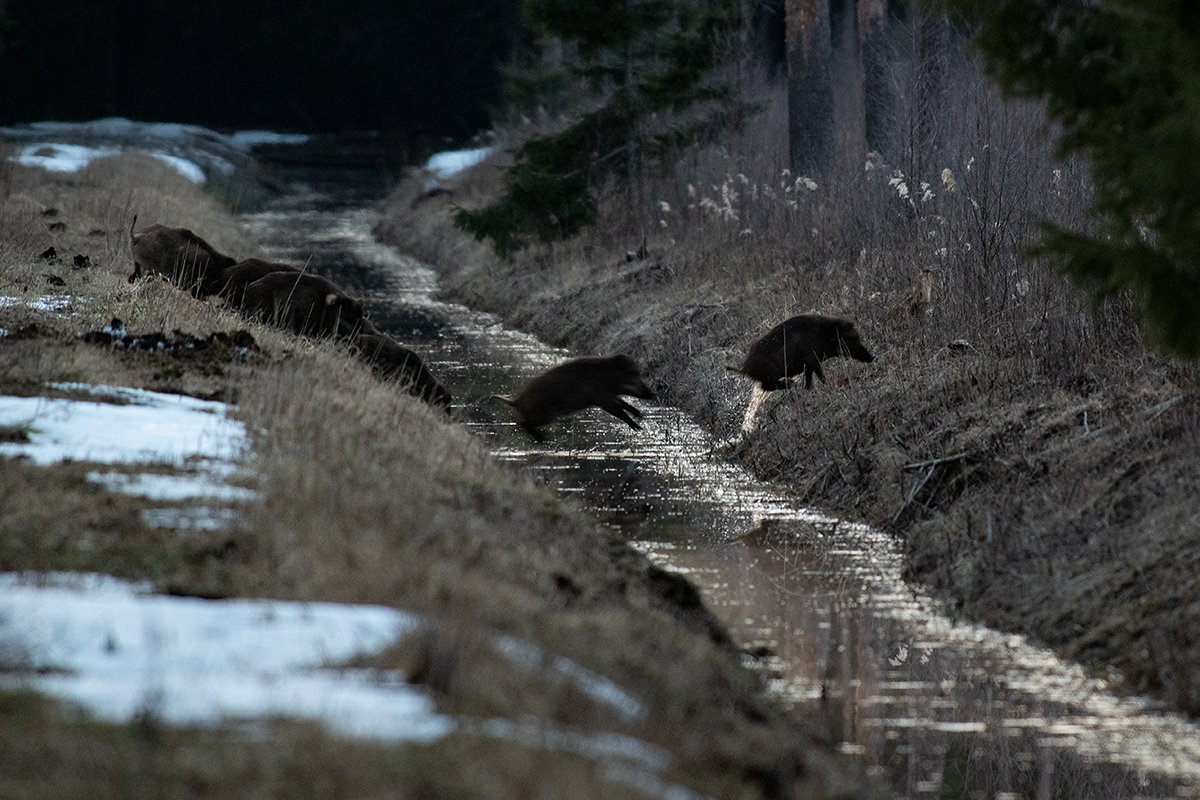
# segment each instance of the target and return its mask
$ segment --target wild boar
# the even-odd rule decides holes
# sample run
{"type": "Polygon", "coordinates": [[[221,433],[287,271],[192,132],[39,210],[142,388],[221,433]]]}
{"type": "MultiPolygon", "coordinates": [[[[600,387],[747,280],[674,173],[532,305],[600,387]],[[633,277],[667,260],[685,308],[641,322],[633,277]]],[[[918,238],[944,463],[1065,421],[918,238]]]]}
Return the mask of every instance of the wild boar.
{"type": "Polygon", "coordinates": [[[375,373],[384,380],[396,379],[413,395],[433,405],[442,406],[448,413],[451,405],[451,393],[437,381],[416,353],[394,341],[391,337],[381,334],[360,334],[354,339],[353,348],[360,359],[370,365],[375,373]]]}
{"type": "Polygon", "coordinates": [[[530,380],[514,398],[496,396],[513,408],[518,424],[537,441],[544,441],[538,429],[559,418],[596,405],[639,431],[641,411],[621,399],[620,394],[645,399],[653,399],[655,395],[646,383],[638,364],[627,355],[619,354],[606,357],[585,357],[566,362],[530,380]]]}
{"type": "Polygon", "coordinates": [[[323,277],[296,272],[272,272],[246,285],[241,310],[248,316],[268,321],[297,333],[323,337],[351,338],[358,333],[379,333],[365,315],[361,302],[344,294],[338,286],[323,277]]]}
{"type": "Polygon", "coordinates": [[[840,356],[849,356],[864,362],[873,362],[873,357],[864,346],[852,323],[848,320],[817,315],[800,315],[788,319],[754,342],[741,366],[726,368],[759,382],[765,392],[789,388],[794,377],[804,371],[806,388],[811,390],[813,372],[822,382],[826,381],[821,366],[821,361],[840,356]]]}
{"type": "Polygon", "coordinates": [[[236,260],[220,253],[203,239],[188,229],[153,224],[138,234],[133,234],[137,218],[135,214],[130,229],[131,252],[135,269],[128,279],[130,283],[145,275],[161,275],[199,299],[215,294],[221,290],[223,270],[234,265],[236,260]]]}
{"type": "Polygon", "coordinates": [[[292,265],[268,262],[257,258],[251,258],[238,262],[222,271],[222,287],[219,294],[235,308],[240,308],[243,304],[246,287],[251,283],[271,273],[280,272],[299,273],[299,269],[292,265]]]}

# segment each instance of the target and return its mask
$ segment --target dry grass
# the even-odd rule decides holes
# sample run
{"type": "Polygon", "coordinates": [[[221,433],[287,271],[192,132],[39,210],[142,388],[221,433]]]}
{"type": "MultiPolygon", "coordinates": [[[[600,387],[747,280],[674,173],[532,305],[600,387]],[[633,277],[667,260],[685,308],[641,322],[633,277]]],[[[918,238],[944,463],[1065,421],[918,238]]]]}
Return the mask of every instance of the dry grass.
{"type": "Polygon", "coordinates": [[[617,192],[601,191],[602,223],[571,242],[530,249],[510,265],[453,230],[449,205],[483,205],[500,187],[496,165],[485,165],[446,181],[446,195],[422,196],[415,179],[395,192],[377,232],[440,268],[447,293],[581,353],[627,352],[644,363],[659,396],[686,409],[717,436],[736,438],[735,453],[761,476],[786,482],[815,504],[894,530],[907,540],[909,574],[972,619],[1029,634],[1088,664],[1119,669],[1131,689],[1156,693],[1191,715],[1200,712],[1200,643],[1186,634],[1200,623],[1196,496],[1200,486],[1200,405],[1195,368],[1148,352],[1125,298],[1092,308],[1053,271],[1019,257],[1041,218],[1086,227],[1089,184],[1082,164],[1054,162],[1037,107],[1003,102],[966,60],[955,66],[941,145],[922,174],[911,174],[921,142],[906,142],[892,158],[846,159],[836,176],[814,189],[800,176],[786,175],[782,91],[757,88],[769,107],[742,135],[679,157],[672,178],[651,178],[648,209],[633,226],[617,192]],[[831,361],[826,385],[775,393],[765,402],[755,433],[738,439],[751,387],[723,367],[740,361],[751,341],[788,316],[808,311],[853,318],[876,362],[831,361]],[[653,255],[645,260],[626,260],[646,237],[653,255]]]}
{"type": "MultiPolygon", "coordinates": [[[[422,613],[429,619],[423,635],[376,658],[368,666],[401,670],[430,689],[442,711],[471,717],[540,720],[587,733],[620,733],[670,751],[674,765],[661,777],[721,797],[774,797],[782,784],[805,797],[870,796],[858,772],[798,722],[772,706],[733,650],[713,636],[712,620],[685,612],[658,593],[648,561],[532,482],[495,464],[483,446],[440,413],[373,377],[339,345],[301,339],[240,319],[216,300],[201,302],[159,280],[129,284],[129,219],[190,227],[218,248],[239,258],[258,254],[233,219],[207,196],[151,159],[128,155],[101,161],[79,174],[57,175],[8,165],[0,211],[0,295],[23,300],[0,308],[0,391],[41,395],[48,381],[107,383],[235,401],[256,453],[245,472],[261,499],[246,503],[234,528],[185,537],[143,524],[137,498],[111,495],[86,479],[88,464],[36,467],[16,460],[0,464],[0,570],[95,570],[152,581],[161,589],[184,594],[379,603],[422,613]],[[179,329],[197,335],[248,328],[260,347],[255,353],[196,363],[164,354],[118,352],[80,342],[80,333],[102,327],[116,316],[135,334],[179,329]],[[546,659],[516,664],[494,646],[503,633],[602,673],[644,704],[644,715],[629,717],[581,691],[546,659]],[[58,310],[38,310],[29,303],[47,296],[70,301],[58,310]],[[39,255],[51,245],[67,263],[51,265],[39,255]],[[89,256],[91,267],[72,269],[75,253],[89,256]]],[[[40,797],[88,796],[269,795],[471,797],[625,797],[639,794],[605,776],[603,762],[467,732],[424,746],[387,747],[340,741],[305,724],[273,723],[251,734],[165,729],[150,720],[123,726],[82,721],[47,701],[12,693],[0,697],[0,794],[40,797]]]]}

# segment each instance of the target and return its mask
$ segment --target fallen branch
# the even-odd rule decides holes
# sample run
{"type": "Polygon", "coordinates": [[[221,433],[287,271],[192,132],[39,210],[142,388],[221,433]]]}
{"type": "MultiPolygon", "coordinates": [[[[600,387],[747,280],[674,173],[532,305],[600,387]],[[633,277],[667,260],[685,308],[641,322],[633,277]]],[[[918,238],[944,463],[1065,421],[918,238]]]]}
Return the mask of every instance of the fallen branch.
{"type": "Polygon", "coordinates": [[[940,464],[961,460],[968,457],[969,453],[964,452],[949,456],[942,457],[926,461],[909,464],[902,467],[902,469],[917,469],[927,467],[935,467],[940,464]]]}
{"type": "Polygon", "coordinates": [[[1143,411],[1143,415],[1150,421],[1160,415],[1177,402],[1182,399],[1183,395],[1178,395],[1168,400],[1158,404],[1143,411]]]}
{"type": "Polygon", "coordinates": [[[928,462],[930,465],[923,478],[915,483],[907,498],[891,521],[895,523],[903,512],[913,501],[915,497],[920,490],[928,481],[935,470],[937,465],[940,461],[935,460],[935,463],[928,462]]]}

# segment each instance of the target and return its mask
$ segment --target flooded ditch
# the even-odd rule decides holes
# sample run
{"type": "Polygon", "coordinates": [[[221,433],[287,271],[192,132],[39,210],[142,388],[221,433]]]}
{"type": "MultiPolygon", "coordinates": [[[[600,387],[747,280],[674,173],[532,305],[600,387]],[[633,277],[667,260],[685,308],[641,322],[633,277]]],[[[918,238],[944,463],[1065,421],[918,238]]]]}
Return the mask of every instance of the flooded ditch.
{"type": "Polygon", "coordinates": [[[529,471],[577,500],[660,566],[688,575],[763,672],[782,701],[826,721],[830,734],[885,779],[899,797],[1010,798],[1200,797],[1200,728],[1144,699],[1114,697],[1100,680],[1017,637],[945,618],[930,599],[902,582],[900,550],[890,536],[819,514],[717,456],[717,443],[676,409],[638,401],[646,416],[640,434],[596,409],[546,428],[547,443],[537,446],[513,424],[507,408],[488,395],[511,393],[528,378],[569,355],[505,327],[493,316],[433,299],[437,285],[432,270],[371,239],[372,209],[332,208],[324,210],[269,211],[244,217],[274,258],[308,266],[367,299],[372,318],[386,331],[422,354],[431,370],[454,394],[453,418],[487,441],[497,457],[529,471]]]}

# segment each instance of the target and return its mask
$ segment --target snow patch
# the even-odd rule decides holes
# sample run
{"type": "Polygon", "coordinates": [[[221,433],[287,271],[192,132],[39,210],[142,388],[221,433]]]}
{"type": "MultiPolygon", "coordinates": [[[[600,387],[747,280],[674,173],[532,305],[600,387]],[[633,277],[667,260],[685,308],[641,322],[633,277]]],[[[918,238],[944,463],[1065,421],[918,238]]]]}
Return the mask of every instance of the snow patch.
{"type": "Polygon", "coordinates": [[[203,476],[151,474],[137,474],[90,472],[87,476],[88,480],[103,485],[107,490],[158,501],[180,501],[190,499],[212,499],[224,501],[242,501],[254,499],[258,495],[253,490],[207,479],[203,476]]]}
{"type": "Polygon", "coordinates": [[[126,388],[75,384],[54,384],[54,388],[69,391],[84,391],[124,403],[120,404],[39,397],[0,397],[0,424],[30,428],[29,443],[0,443],[0,455],[29,457],[39,464],[51,464],[67,459],[112,463],[153,462],[180,465],[196,457],[229,463],[241,456],[248,445],[243,423],[226,418],[226,404],[181,396],[126,388]]]}
{"type": "Polygon", "coordinates": [[[432,172],[438,179],[444,179],[479,163],[492,154],[494,148],[490,147],[482,148],[439,152],[430,157],[425,166],[426,170],[432,172]]]}
{"type": "Polygon", "coordinates": [[[0,296],[0,307],[25,306],[34,310],[52,312],[56,313],[68,309],[71,303],[71,297],[53,296],[45,296],[29,301],[19,297],[9,296],[0,296]]]}
{"type": "Polygon", "coordinates": [[[259,144],[303,144],[309,136],[298,134],[283,134],[260,130],[242,131],[227,135],[200,126],[171,123],[137,122],[117,116],[85,122],[40,121],[0,128],[0,135],[25,144],[11,160],[23,165],[57,171],[78,171],[97,158],[117,155],[126,150],[139,150],[169,165],[194,183],[204,184],[207,177],[215,172],[227,177],[233,176],[237,168],[231,159],[238,160],[259,144]]]}
{"type": "Polygon", "coordinates": [[[76,172],[95,159],[119,154],[119,149],[108,147],[90,147],[78,145],[51,143],[36,143],[25,146],[8,159],[24,166],[39,167],[50,171],[65,172],[76,172]]]}
{"type": "Polygon", "coordinates": [[[207,181],[204,171],[195,163],[186,159],[160,152],[151,152],[151,156],[170,166],[190,181],[197,184],[203,184],[207,181]]]}
{"type": "Polygon", "coordinates": [[[230,144],[238,150],[249,153],[255,147],[266,144],[280,144],[293,145],[304,144],[311,138],[307,135],[301,134],[284,134],[261,130],[247,130],[233,133],[229,137],[230,144]]]}
{"type": "Polygon", "coordinates": [[[346,735],[384,740],[433,740],[451,731],[453,721],[435,712],[432,700],[395,676],[321,669],[357,655],[377,652],[417,628],[418,617],[387,607],[255,600],[214,601],[147,594],[149,588],[102,576],[51,575],[32,582],[19,575],[1,574],[0,579],[0,635],[23,653],[37,674],[5,677],[0,685],[27,685],[58,698],[82,705],[101,718],[123,722],[145,713],[170,724],[214,725],[227,720],[281,716],[315,719],[346,735]]]}

